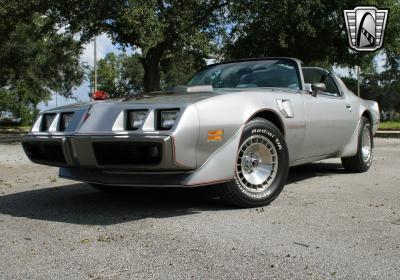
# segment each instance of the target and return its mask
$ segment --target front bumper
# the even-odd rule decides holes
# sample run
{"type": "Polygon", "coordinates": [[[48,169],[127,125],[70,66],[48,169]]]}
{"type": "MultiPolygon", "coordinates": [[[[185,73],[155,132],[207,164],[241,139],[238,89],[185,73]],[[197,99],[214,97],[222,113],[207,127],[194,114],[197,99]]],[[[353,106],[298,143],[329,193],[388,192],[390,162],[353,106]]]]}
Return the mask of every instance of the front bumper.
{"type": "Polygon", "coordinates": [[[66,168],[76,169],[76,168],[120,171],[187,171],[188,168],[176,163],[172,136],[166,135],[151,136],[149,135],[134,136],[130,135],[84,135],[62,136],[45,136],[29,135],[23,139],[22,144],[28,157],[35,163],[66,168]]]}
{"type": "Polygon", "coordinates": [[[87,168],[75,168],[61,167],[58,175],[63,178],[97,184],[116,186],[154,187],[183,187],[187,178],[193,173],[189,171],[174,171],[152,172],[147,172],[143,171],[137,172],[132,171],[114,170],[89,169],[87,168]]]}

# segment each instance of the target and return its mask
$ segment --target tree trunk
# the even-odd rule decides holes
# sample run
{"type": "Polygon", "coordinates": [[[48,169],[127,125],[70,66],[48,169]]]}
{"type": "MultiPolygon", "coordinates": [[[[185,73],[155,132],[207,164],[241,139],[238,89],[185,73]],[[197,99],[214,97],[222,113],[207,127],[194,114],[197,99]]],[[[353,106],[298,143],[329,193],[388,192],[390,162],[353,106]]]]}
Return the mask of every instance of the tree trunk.
{"type": "Polygon", "coordinates": [[[154,48],[150,49],[147,53],[146,57],[142,61],[144,69],[144,91],[147,92],[156,91],[160,90],[160,77],[161,79],[160,70],[160,62],[164,51],[159,45],[154,48]]]}

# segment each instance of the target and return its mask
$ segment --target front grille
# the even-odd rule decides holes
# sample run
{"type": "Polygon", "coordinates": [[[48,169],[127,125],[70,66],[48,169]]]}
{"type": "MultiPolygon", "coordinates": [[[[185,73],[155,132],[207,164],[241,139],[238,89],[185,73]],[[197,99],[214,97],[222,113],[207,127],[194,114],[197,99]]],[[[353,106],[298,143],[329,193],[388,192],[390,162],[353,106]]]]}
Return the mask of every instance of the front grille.
{"type": "Polygon", "coordinates": [[[59,163],[65,164],[66,162],[62,148],[61,143],[51,142],[39,142],[37,143],[23,143],[23,147],[26,153],[31,160],[59,163]]]}
{"type": "Polygon", "coordinates": [[[157,143],[135,142],[93,142],[93,148],[97,163],[100,165],[119,165],[117,166],[126,165],[154,165],[158,164],[161,160],[161,144],[157,143]]]}

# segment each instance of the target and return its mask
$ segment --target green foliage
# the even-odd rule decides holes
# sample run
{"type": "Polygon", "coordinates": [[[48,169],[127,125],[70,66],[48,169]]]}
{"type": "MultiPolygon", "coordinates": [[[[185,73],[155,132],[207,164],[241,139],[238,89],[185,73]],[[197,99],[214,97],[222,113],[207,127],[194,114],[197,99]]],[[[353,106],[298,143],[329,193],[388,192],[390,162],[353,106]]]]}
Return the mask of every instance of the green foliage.
{"type": "Polygon", "coordinates": [[[170,88],[177,85],[181,85],[186,84],[193,75],[200,69],[206,65],[205,60],[201,57],[189,54],[183,53],[176,53],[169,56],[162,60],[161,65],[161,69],[162,73],[161,80],[162,81],[161,86],[163,88],[170,88]]]}
{"type": "MultiPolygon", "coordinates": [[[[0,23],[1,36],[0,45],[0,111],[10,111],[17,117],[21,117],[24,122],[31,122],[36,112],[35,108],[39,102],[48,100],[53,92],[69,97],[74,86],[82,82],[84,71],[79,61],[81,52],[81,47],[74,39],[72,35],[64,34],[57,29],[51,17],[36,13],[24,14],[25,9],[19,0],[3,6],[0,10],[0,15],[8,20],[0,23]],[[22,17],[14,18],[17,14],[22,17]],[[14,9],[21,8],[19,12],[14,9]]],[[[32,3],[26,3],[27,7],[32,3]]]]}
{"type": "MultiPolygon", "coordinates": [[[[400,111],[400,80],[397,78],[400,77],[400,71],[395,72],[391,69],[378,73],[374,72],[365,74],[364,73],[360,82],[360,93],[361,97],[365,99],[376,100],[379,104],[381,110],[389,111],[392,110],[396,111],[400,111]]],[[[350,77],[341,77],[349,89],[356,93],[357,91],[357,79],[350,77]]]]}
{"type": "MultiPolygon", "coordinates": [[[[258,0],[251,1],[245,0],[238,0],[231,6],[233,27],[226,41],[225,54],[226,58],[260,57],[265,56],[290,56],[300,58],[305,64],[316,65],[331,65],[338,64],[348,66],[361,65],[363,69],[372,67],[372,60],[376,53],[366,53],[354,52],[349,48],[342,10],[355,7],[358,3],[349,0],[333,1],[311,0],[307,1],[301,0],[274,0],[270,1],[258,0]]],[[[383,1],[364,1],[363,5],[375,5],[381,8],[390,8],[389,22],[386,35],[384,52],[390,57],[399,57],[400,35],[400,16],[399,12],[400,4],[398,0],[387,0],[383,1]]],[[[392,64],[397,59],[391,59],[392,64]]]]}
{"type": "Polygon", "coordinates": [[[71,96],[71,89],[82,82],[83,68],[79,61],[82,45],[100,33],[107,33],[116,44],[141,50],[142,56],[110,55],[99,62],[99,90],[104,90],[115,97],[142,90],[151,91],[183,83],[199,68],[204,65],[204,58],[217,57],[223,60],[235,58],[271,56],[291,56],[300,58],[307,64],[330,68],[334,65],[352,66],[360,65],[365,74],[361,89],[362,97],[379,100],[382,108],[399,108],[399,93],[400,43],[400,2],[396,0],[367,0],[362,4],[391,9],[385,39],[385,47],[381,52],[369,53],[360,53],[349,50],[342,9],[351,8],[360,3],[349,0],[328,1],[316,0],[184,0],[116,0],[112,1],[96,0],[53,1],[43,0],[0,0],[0,110],[12,111],[18,116],[26,115],[25,111],[32,112],[39,102],[48,100],[52,92],[67,96],[71,96]],[[384,73],[377,74],[373,59],[378,53],[384,53],[388,60],[384,73]]]}
{"type": "MultiPolygon", "coordinates": [[[[131,56],[124,54],[117,56],[113,53],[108,53],[105,58],[100,60],[98,63],[98,69],[97,73],[98,77],[98,83],[97,88],[99,90],[107,92],[111,98],[120,97],[130,94],[137,93],[143,89],[143,80],[144,72],[142,64],[140,62],[139,56],[135,55],[131,56]]],[[[93,89],[94,72],[91,70],[90,76],[91,88],[93,89]]]]}
{"type": "Polygon", "coordinates": [[[106,1],[95,0],[87,1],[66,1],[54,3],[53,11],[60,17],[60,21],[68,22],[70,31],[81,33],[83,39],[88,39],[104,31],[115,41],[123,45],[141,49],[143,56],[141,60],[144,70],[144,85],[145,91],[159,90],[161,77],[160,64],[162,59],[174,52],[184,51],[206,57],[210,55],[218,44],[217,38],[225,31],[224,18],[229,1],[215,0],[188,0],[184,1],[176,0],[159,1],[155,0],[128,0],[106,1]]]}
{"type": "MultiPolygon", "coordinates": [[[[391,70],[396,71],[400,70],[400,1],[396,0],[386,0],[381,2],[380,0],[379,7],[385,7],[390,8],[389,15],[389,19],[386,32],[385,32],[384,51],[387,57],[387,67],[391,70]]],[[[396,77],[399,79],[399,76],[396,77]]]]}
{"type": "MultiPolygon", "coordinates": [[[[141,56],[136,54],[131,56],[124,54],[117,56],[113,53],[108,53],[105,58],[98,61],[98,90],[107,92],[111,98],[120,97],[137,93],[143,91],[144,77],[144,69],[140,62],[141,56]]],[[[177,85],[184,84],[202,67],[206,65],[203,58],[189,54],[177,53],[168,56],[161,61],[161,88],[170,88],[177,85]]],[[[90,76],[91,87],[93,90],[93,84],[94,74],[92,69],[90,76]]]]}

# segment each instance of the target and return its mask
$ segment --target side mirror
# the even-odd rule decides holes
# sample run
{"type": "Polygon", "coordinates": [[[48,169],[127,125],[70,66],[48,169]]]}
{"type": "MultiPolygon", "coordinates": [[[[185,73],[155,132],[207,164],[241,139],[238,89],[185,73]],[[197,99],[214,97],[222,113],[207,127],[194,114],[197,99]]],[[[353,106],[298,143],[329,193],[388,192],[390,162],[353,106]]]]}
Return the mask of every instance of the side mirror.
{"type": "Polygon", "coordinates": [[[313,97],[318,96],[316,95],[322,92],[325,92],[326,91],[326,87],[325,83],[315,83],[311,85],[311,91],[312,89],[311,93],[313,97]]]}

